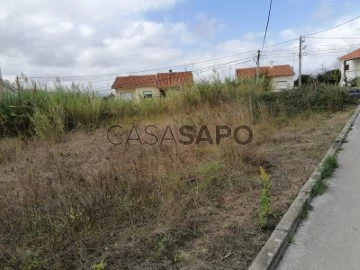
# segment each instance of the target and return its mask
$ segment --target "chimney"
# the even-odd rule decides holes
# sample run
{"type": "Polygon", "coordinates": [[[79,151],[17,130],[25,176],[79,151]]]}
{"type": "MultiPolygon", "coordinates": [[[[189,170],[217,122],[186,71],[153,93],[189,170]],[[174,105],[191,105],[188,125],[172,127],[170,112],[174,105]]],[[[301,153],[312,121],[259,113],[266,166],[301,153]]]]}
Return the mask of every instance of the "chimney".
{"type": "Polygon", "coordinates": [[[170,68],[169,73],[172,73],[172,69],[171,70],[170,68]]]}
{"type": "Polygon", "coordinates": [[[270,68],[273,68],[274,64],[274,61],[270,61],[270,68]]]}

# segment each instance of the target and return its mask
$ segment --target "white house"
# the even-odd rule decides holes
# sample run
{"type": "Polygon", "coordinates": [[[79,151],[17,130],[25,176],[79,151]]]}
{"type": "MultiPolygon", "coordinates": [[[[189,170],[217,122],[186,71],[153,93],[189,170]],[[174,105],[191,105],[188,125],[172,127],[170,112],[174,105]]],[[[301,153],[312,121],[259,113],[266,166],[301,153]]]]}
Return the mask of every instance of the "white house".
{"type": "Polygon", "coordinates": [[[142,98],[151,98],[165,96],[168,89],[178,89],[181,87],[189,85],[193,83],[193,77],[192,72],[170,72],[168,73],[160,73],[152,75],[144,75],[118,76],[115,80],[112,86],[112,89],[115,89],[117,97],[125,100],[133,100],[138,101],[142,98]]]}
{"type": "MultiPolygon", "coordinates": [[[[259,67],[259,74],[268,76],[271,79],[273,91],[281,91],[285,89],[292,89],[294,86],[294,73],[293,68],[289,65],[271,65],[269,66],[259,67]]],[[[236,74],[238,78],[256,78],[256,68],[242,68],[240,69],[236,69],[236,74]]]]}
{"type": "Polygon", "coordinates": [[[344,85],[352,79],[356,77],[360,77],[360,48],[347,54],[339,58],[339,60],[341,63],[341,80],[340,85],[344,85]]]}
{"type": "Polygon", "coordinates": [[[16,93],[17,91],[15,87],[4,81],[3,81],[2,77],[1,68],[0,69],[0,94],[5,93],[16,93]]]}

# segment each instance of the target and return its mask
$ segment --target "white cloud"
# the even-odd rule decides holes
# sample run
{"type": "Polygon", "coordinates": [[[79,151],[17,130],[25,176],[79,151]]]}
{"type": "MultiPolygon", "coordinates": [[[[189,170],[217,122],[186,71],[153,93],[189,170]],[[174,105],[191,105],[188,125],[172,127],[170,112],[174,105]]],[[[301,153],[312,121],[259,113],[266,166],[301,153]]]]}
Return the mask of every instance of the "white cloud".
{"type": "Polygon", "coordinates": [[[56,1],[40,0],[30,0],[19,3],[15,1],[1,0],[0,3],[3,11],[4,9],[6,14],[17,15],[16,17],[32,14],[38,14],[42,11],[51,17],[58,18],[67,18],[73,20],[83,20],[86,18],[94,20],[103,19],[110,16],[115,16],[128,17],[143,13],[144,12],[155,10],[162,10],[169,9],[182,0],[149,0],[145,1],[141,0],[106,0],[102,1],[86,0],[79,0],[75,1],[69,0],[56,1]]]}
{"type": "Polygon", "coordinates": [[[314,11],[312,15],[315,19],[320,21],[329,19],[333,13],[333,6],[330,0],[320,0],[318,4],[318,6],[314,11]]]}
{"type": "Polygon", "coordinates": [[[281,37],[287,40],[288,39],[293,39],[299,37],[299,34],[294,31],[295,30],[290,29],[286,29],[282,31],[281,30],[280,35],[281,37]]]}
{"type": "Polygon", "coordinates": [[[198,36],[205,37],[205,38],[214,36],[214,35],[220,31],[225,29],[227,27],[226,26],[218,21],[218,19],[212,17],[205,13],[198,13],[195,19],[195,27],[194,25],[195,32],[198,36]]]}
{"type": "Polygon", "coordinates": [[[85,37],[89,37],[93,35],[95,31],[93,27],[83,24],[82,24],[78,26],[78,28],[81,34],[85,37]]]}
{"type": "MultiPolygon", "coordinates": [[[[219,20],[204,13],[189,21],[154,21],[146,18],[146,11],[163,10],[172,8],[183,0],[132,0],[76,1],[64,0],[55,4],[51,1],[39,0],[30,0],[21,4],[20,9],[14,1],[0,0],[2,7],[0,11],[0,30],[2,41],[0,45],[0,60],[4,75],[13,76],[22,72],[28,75],[52,75],[120,74],[160,67],[166,67],[189,63],[193,63],[228,55],[237,54],[237,56],[180,67],[173,70],[195,70],[199,74],[211,74],[211,67],[218,67],[220,72],[233,74],[236,67],[254,66],[255,52],[261,46],[263,33],[249,32],[240,37],[221,41],[214,41],[215,35],[226,27],[219,20]],[[250,50],[254,52],[242,55],[238,53],[250,50]]],[[[305,73],[317,72],[323,65],[331,68],[344,51],[360,47],[360,39],[318,39],[306,38],[308,56],[304,57],[303,67],[305,73]]],[[[289,64],[297,67],[298,39],[283,45],[267,49],[262,56],[261,64],[267,66],[271,60],[278,64],[289,64]]],[[[266,44],[268,46],[290,39],[297,39],[301,34],[319,31],[325,28],[308,25],[297,29],[284,29],[278,33],[269,33],[266,44]]],[[[317,35],[319,37],[360,37],[360,20],[359,20],[328,32],[317,35]]],[[[103,81],[94,83],[95,88],[106,88],[111,84],[114,76],[105,76],[93,80],[103,81]]],[[[336,18],[323,27],[330,27],[352,18],[348,16],[336,18]]]]}

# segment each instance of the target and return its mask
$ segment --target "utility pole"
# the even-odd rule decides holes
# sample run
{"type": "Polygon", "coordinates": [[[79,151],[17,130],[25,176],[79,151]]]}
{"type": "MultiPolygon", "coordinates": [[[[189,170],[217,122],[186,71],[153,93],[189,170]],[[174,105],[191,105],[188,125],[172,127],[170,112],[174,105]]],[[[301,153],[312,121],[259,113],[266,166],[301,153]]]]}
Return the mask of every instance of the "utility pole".
{"type": "Polygon", "coordinates": [[[298,87],[301,87],[302,79],[301,80],[302,74],[302,45],[303,39],[301,35],[299,38],[299,72],[298,83],[298,87]]]}
{"type": "Polygon", "coordinates": [[[17,90],[22,90],[22,87],[21,86],[19,77],[17,76],[15,81],[17,88],[17,90]]]}
{"type": "Polygon", "coordinates": [[[259,74],[260,58],[260,51],[259,49],[257,53],[256,66],[256,82],[260,81],[259,80],[259,74]]]}
{"type": "Polygon", "coordinates": [[[169,88],[172,88],[172,69],[170,69],[169,71],[170,77],[169,87],[170,86],[169,88]]]}
{"type": "Polygon", "coordinates": [[[348,61],[344,60],[343,68],[344,72],[344,78],[343,79],[345,83],[346,88],[348,86],[348,82],[346,74],[347,69],[346,68],[347,64],[345,63],[348,61]]]}

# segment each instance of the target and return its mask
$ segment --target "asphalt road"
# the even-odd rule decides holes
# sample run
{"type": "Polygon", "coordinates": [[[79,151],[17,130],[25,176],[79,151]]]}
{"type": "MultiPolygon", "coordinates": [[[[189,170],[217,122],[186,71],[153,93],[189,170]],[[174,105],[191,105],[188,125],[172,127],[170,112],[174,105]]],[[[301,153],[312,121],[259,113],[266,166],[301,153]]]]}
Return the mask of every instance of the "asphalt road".
{"type": "Polygon", "coordinates": [[[358,116],[352,129],[347,137],[348,143],[343,144],[343,151],[339,152],[338,159],[339,167],[336,171],[332,179],[327,180],[329,187],[325,194],[317,197],[312,202],[313,210],[309,212],[308,218],[299,227],[294,237],[294,241],[290,245],[277,269],[280,270],[308,270],[312,269],[317,270],[353,270],[360,270],[360,116],[358,116]]]}

